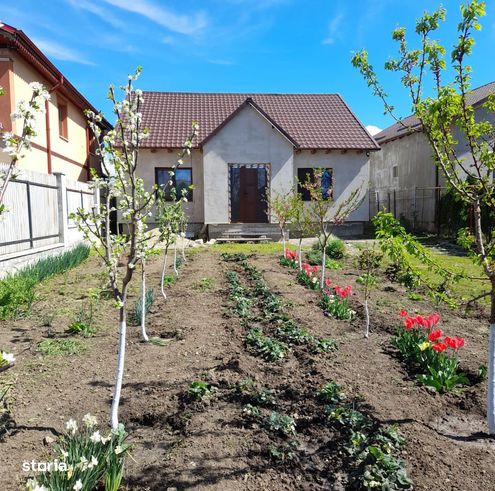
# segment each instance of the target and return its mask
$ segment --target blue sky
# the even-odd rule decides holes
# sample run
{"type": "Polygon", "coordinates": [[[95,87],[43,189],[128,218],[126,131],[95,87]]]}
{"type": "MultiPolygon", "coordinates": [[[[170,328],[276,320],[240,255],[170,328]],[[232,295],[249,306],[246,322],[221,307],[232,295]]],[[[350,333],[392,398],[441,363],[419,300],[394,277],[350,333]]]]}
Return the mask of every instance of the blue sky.
{"type": "MultiPolygon", "coordinates": [[[[390,31],[399,24],[413,30],[415,19],[426,9],[435,9],[440,3],[428,0],[405,1],[391,0],[196,0],[188,1],[130,0],[18,0],[0,8],[0,21],[24,30],[83,94],[96,106],[108,113],[109,107],[105,98],[108,83],[121,84],[137,65],[143,65],[143,74],[139,82],[140,87],[147,90],[181,91],[262,92],[339,92],[365,125],[375,125],[382,128],[391,124],[390,117],[384,116],[380,102],[373,97],[358,73],[350,64],[351,53],[362,48],[367,49],[400,116],[408,115],[409,109],[405,94],[399,90],[396,78],[382,70],[383,62],[394,53],[395,45],[390,39],[390,31]]],[[[472,59],[474,87],[494,80],[492,51],[495,40],[495,5],[491,0],[472,59]]],[[[448,21],[441,33],[441,39],[449,48],[455,40],[453,29],[459,19],[459,1],[443,0],[448,12],[448,21]]]]}

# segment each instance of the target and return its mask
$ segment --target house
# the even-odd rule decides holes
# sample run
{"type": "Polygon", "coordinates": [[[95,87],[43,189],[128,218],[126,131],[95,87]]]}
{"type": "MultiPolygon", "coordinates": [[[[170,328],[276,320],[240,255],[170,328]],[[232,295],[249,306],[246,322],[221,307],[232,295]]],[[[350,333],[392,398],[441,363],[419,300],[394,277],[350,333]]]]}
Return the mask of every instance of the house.
{"type": "MultiPolygon", "coordinates": [[[[430,231],[437,231],[440,226],[440,217],[446,210],[442,210],[442,194],[445,189],[445,182],[441,170],[436,166],[432,150],[419,120],[414,116],[409,116],[385,129],[374,136],[381,148],[380,152],[373,153],[370,159],[370,210],[372,216],[379,210],[384,208],[392,212],[397,218],[401,218],[414,229],[430,231]]],[[[467,103],[473,106],[476,120],[492,120],[495,118],[482,107],[491,93],[495,92],[495,81],[472,90],[467,96],[467,103]]],[[[458,155],[470,161],[471,157],[464,137],[459,130],[455,128],[454,135],[457,141],[458,155]]]]}
{"type": "MultiPolygon", "coordinates": [[[[0,132],[13,132],[18,135],[22,129],[19,121],[12,122],[10,116],[19,101],[31,98],[30,82],[39,81],[50,91],[51,99],[46,104],[45,114],[39,114],[36,123],[37,136],[33,139],[32,150],[26,158],[21,159],[18,166],[21,170],[50,174],[58,172],[63,173],[68,179],[78,181],[88,181],[90,166],[97,166],[97,160],[92,152],[91,137],[83,110],[89,109],[97,112],[84,96],[78,91],[35,45],[24,32],[6,24],[0,23],[0,85],[6,93],[0,99],[0,132]]],[[[9,163],[9,157],[0,149],[0,162],[9,163]]],[[[110,124],[104,120],[101,127],[107,130],[111,128],[110,124]]]]}
{"type": "MultiPolygon", "coordinates": [[[[354,188],[361,186],[366,193],[369,179],[369,155],[380,148],[339,94],[264,94],[144,92],[143,125],[150,129],[150,136],[144,142],[141,158],[141,173],[147,185],[162,185],[169,180],[169,170],[177,163],[177,155],[191,131],[191,121],[198,121],[200,129],[190,157],[176,173],[175,184],[178,190],[192,185],[186,206],[190,224],[190,234],[207,233],[210,238],[230,232],[251,233],[262,232],[273,233],[276,227],[265,202],[267,192],[287,192],[292,188],[298,177],[303,182],[314,168],[323,168],[334,199],[339,202],[345,199],[354,188]]],[[[366,199],[349,217],[350,227],[346,229],[349,233],[359,233],[368,218],[368,203],[366,199]]]]}

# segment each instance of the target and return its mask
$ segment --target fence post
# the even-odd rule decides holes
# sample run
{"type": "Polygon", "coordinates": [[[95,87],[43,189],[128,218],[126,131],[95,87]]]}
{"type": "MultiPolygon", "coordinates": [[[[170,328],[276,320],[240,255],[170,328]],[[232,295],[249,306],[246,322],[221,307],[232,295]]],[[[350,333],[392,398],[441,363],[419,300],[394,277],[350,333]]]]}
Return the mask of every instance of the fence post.
{"type": "Polygon", "coordinates": [[[69,244],[68,243],[68,216],[67,197],[66,178],[65,174],[58,172],[54,172],[57,182],[57,190],[58,212],[58,220],[59,238],[59,242],[65,245],[69,244]]]}

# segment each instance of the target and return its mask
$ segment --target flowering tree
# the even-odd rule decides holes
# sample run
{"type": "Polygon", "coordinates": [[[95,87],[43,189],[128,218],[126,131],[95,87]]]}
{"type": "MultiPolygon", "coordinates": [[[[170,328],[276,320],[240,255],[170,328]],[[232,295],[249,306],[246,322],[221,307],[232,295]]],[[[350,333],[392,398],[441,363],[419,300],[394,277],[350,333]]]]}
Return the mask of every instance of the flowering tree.
{"type": "MultiPolygon", "coordinates": [[[[36,136],[35,121],[37,113],[44,112],[45,108],[45,101],[50,99],[50,95],[43,85],[38,82],[33,82],[29,84],[32,91],[31,99],[28,101],[21,100],[16,106],[16,110],[11,116],[14,121],[18,120],[22,121],[22,129],[20,137],[15,136],[10,132],[4,133],[3,138],[5,145],[5,150],[11,159],[6,171],[0,170],[0,215],[6,211],[4,200],[7,187],[10,180],[15,177],[15,168],[19,160],[25,155],[25,151],[30,150],[32,138],[36,136]]],[[[4,94],[4,90],[0,86],[0,96],[4,94]]]]}
{"type": "Polygon", "coordinates": [[[333,199],[331,193],[323,191],[321,184],[324,170],[319,168],[314,170],[314,178],[307,176],[306,180],[302,185],[308,191],[310,198],[310,211],[312,219],[316,223],[320,233],[320,241],[322,249],[322,261],[321,270],[320,287],[323,291],[325,285],[326,255],[326,248],[333,231],[335,225],[343,224],[352,211],[358,208],[363,199],[362,186],[352,190],[348,197],[337,204],[333,199]]]}
{"type": "Polygon", "coordinates": [[[287,192],[280,192],[274,191],[267,194],[266,200],[272,215],[274,215],[278,223],[283,244],[283,254],[285,257],[286,251],[286,228],[287,224],[290,220],[291,214],[291,191],[287,192]]]}
{"type": "MultiPolygon", "coordinates": [[[[441,7],[432,13],[427,12],[415,22],[419,45],[412,50],[409,46],[405,28],[401,27],[394,29],[392,36],[398,44],[398,58],[385,62],[385,69],[400,74],[402,83],[410,99],[413,113],[419,120],[424,134],[430,145],[437,165],[441,170],[452,192],[473,211],[473,230],[461,232],[460,241],[470,252],[474,262],[481,266],[490,286],[485,295],[491,298],[488,376],[488,424],[490,433],[495,435],[495,235],[491,229],[490,219],[483,218],[482,206],[489,210],[488,216],[495,214],[495,183],[493,176],[495,169],[495,126],[492,122],[495,111],[495,95],[489,96],[483,106],[484,115],[477,114],[468,101],[472,68],[466,63],[475,43],[473,34],[481,28],[479,20],[485,13],[485,2],[473,0],[461,5],[461,19],[457,27],[457,40],[448,58],[444,46],[432,38],[446,17],[446,10],[441,7]],[[448,82],[449,73],[454,73],[453,81],[448,82]],[[458,141],[461,134],[463,142],[458,141]]],[[[386,112],[399,120],[371,64],[366,50],[355,54],[352,60],[353,65],[358,68],[375,95],[383,100],[386,112]]]]}
{"type": "Polygon", "coordinates": [[[310,211],[305,205],[302,195],[301,195],[295,188],[289,197],[290,207],[290,215],[292,228],[298,237],[299,238],[298,251],[298,260],[299,270],[302,271],[302,239],[306,236],[312,235],[315,230],[315,224],[313,223],[310,211]]]}
{"type": "Polygon", "coordinates": [[[114,86],[110,86],[108,96],[113,106],[113,112],[116,118],[116,128],[103,135],[98,124],[102,121],[102,115],[87,111],[88,123],[99,144],[97,151],[107,175],[112,175],[109,179],[100,178],[94,171],[91,186],[105,195],[104,201],[89,211],[80,208],[73,216],[78,226],[104,263],[112,292],[119,310],[119,331],[118,356],[110,423],[115,430],[118,426],[118,413],[124,368],[127,323],[126,312],[129,285],[136,267],[152,246],[146,220],[150,213],[155,197],[155,189],[146,190],[143,180],[137,173],[141,142],[147,137],[148,131],[141,126],[142,115],[140,111],[143,101],[142,91],[138,89],[134,90],[133,83],[138,77],[141,71],[139,66],[135,73],[129,76],[127,84],[121,87],[123,99],[118,101],[114,86]],[[126,222],[126,234],[120,233],[112,236],[110,229],[110,214],[116,210],[126,222]],[[110,205],[113,197],[116,202],[115,208],[110,205]]]}

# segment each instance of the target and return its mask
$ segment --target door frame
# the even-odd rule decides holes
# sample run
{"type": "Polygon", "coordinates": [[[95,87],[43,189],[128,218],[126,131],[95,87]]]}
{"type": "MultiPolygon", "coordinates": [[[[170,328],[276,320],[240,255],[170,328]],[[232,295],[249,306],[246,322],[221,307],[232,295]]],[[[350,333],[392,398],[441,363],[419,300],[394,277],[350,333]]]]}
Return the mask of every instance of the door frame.
{"type": "MultiPolygon", "coordinates": [[[[243,222],[232,222],[232,206],[231,173],[231,169],[244,167],[249,168],[262,168],[266,169],[267,181],[266,185],[266,189],[269,193],[271,189],[271,163],[229,163],[228,166],[227,181],[228,179],[228,215],[229,223],[245,223],[243,222]]],[[[267,211],[267,222],[259,222],[262,223],[270,223],[271,209],[268,202],[267,211]]]]}

